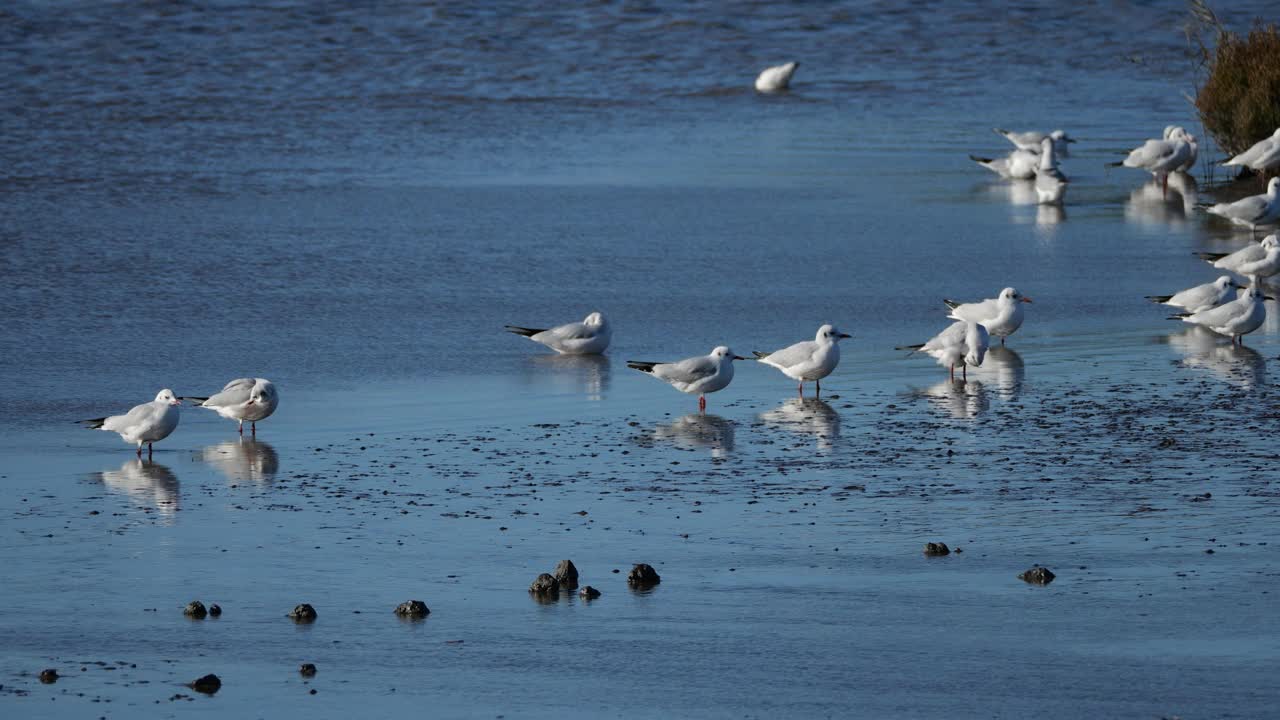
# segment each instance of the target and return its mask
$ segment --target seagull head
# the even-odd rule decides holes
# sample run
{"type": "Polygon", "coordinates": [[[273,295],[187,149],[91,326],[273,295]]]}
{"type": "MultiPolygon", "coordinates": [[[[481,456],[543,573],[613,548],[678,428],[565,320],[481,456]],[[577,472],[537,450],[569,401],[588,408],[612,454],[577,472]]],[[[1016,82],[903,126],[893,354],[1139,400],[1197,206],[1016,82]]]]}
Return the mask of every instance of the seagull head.
{"type": "Polygon", "coordinates": [[[844,333],[834,326],[830,324],[825,324],[818,329],[815,340],[820,343],[828,342],[834,343],[841,339],[846,339],[852,337],[850,334],[844,333]]]}
{"type": "Polygon", "coordinates": [[[1032,299],[1023,295],[1013,287],[1006,287],[1000,292],[999,299],[1006,302],[1011,302],[1032,303],[1032,299]]]}
{"type": "Polygon", "coordinates": [[[1280,189],[1280,177],[1273,177],[1269,182],[1267,188],[1267,194],[1274,197],[1280,189]]]}
{"type": "Polygon", "coordinates": [[[1074,143],[1078,141],[1069,137],[1064,130],[1059,129],[1054,131],[1048,136],[1055,142],[1074,143]]]}
{"type": "Polygon", "coordinates": [[[710,354],[714,358],[721,361],[726,360],[745,360],[748,359],[734,354],[728,346],[719,346],[714,348],[710,354]]]}
{"type": "MultiPolygon", "coordinates": [[[[1268,249],[1276,247],[1280,247],[1280,235],[1272,234],[1264,238],[1260,243],[1261,247],[1265,249],[1268,249]]],[[[1280,181],[1280,178],[1273,178],[1273,183],[1279,181],[1280,181]]]]}
{"type": "Polygon", "coordinates": [[[1230,276],[1224,275],[1216,279],[1213,284],[1220,290],[1224,290],[1229,288],[1242,289],[1246,287],[1237,283],[1230,276]]]}
{"type": "Polygon", "coordinates": [[[157,395],[155,399],[156,402],[162,402],[172,406],[176,406],[181,405],[181,401],[176,397],[172,390],[168,389],[162,389],[157,395]]]}
{"type": "Polygon", "coordinates": [[[602,326],[606,324],[606,320],[603,314],[597,311],[591,313],[584,319],[583,324],[590,326],[602,326]]]}

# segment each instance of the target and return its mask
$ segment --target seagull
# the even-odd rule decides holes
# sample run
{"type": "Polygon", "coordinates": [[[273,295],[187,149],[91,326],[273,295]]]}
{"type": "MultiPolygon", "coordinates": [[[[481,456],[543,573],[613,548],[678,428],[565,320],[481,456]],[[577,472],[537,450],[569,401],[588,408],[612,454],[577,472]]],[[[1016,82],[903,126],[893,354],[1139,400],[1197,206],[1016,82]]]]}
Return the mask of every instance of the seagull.
{"type": "Polygon", "coordinates": [[[1274,234],[1263,239],[1259,245],[1250,245],[1231,254],[1211,253],[1198,253],[1198,257],[1210,263],[1216,268],[1223,269],[1246,276],[1258,274],[1265,278],[1275,274],[1280,267],[1280,237],[1274,234]]]}
{"type": "Polygon", "coordinates": [[[1021,179],[1028,180],[1034,178],[1037,165],[1041,162],[1039,152],[1015,148],[1006,157],[997,159],[980,157],[973,154],[969,155],[970,159],[1005,179],[1021,179]]]}
{"type": "Polygon", "coordinates": [[[149,457],[153,451],[152,443],[168,437],[178,425],[180,418],[180,401],[170,389],[162,389],[153,401],[135,406],[125,414],[81,421],[89,429],[96,429],[118,433],[126,443],[136,443],[138,457],[142,456],[142,444],[147,443],[149,457]]]}
{"type": "Polygon", "coordinates": [[[802,341],[785,348],[768,353],[752,351],[758,361],[776,368],[792,379],[799,381],[799,393],[803,398],[803,382],[812,380],[815,384],[815,396],[820,393],[820,380],[831,374],[839,363],[840,357],[839,340],[852,337],[829,324],[824,324],[819,328],[814,341],[802,341]]]}
{"type": "Polygon", "coordinates": [[[980,366],[989,347],[989,333],[983,325],[970,321],[957,321],[924,344],[905,346],[894,348],[900,350],[921,351],[935,358],[941,366],[949,367],[950,379],[954,381],[954,367],[959,364],[962,368],[962,378],[967,380],[967,366],[980,366]]]}
{"type": "Polygon", "coordinates": [[[755,90],[762,93],[773,93],[788,89],[791,78],[800,64],[795,61],[768,68],[761,72],[755,81],[755,90]]]}
{"type": "Polygon", "coordinates": [[[1060,158],[1069,158],[1069,151],[1068,144],[1078,142],[1071,138],[1061,129],[1046,133],[1037,131],[1013,132],[995,127],[993,131],[1004,137],[1019,149],[1034,152],[1040,153],[1044,139],[1051,139],[1054,152],[1060,158]]]}
{"type": "Polygon", "coordinates": [[[1257,171],[1263,172],[1280,167],[1280,127],[1272,135],[1256,143],[1243,152],[1223,162],[1223,166],[1245,166],[1257,171]]]}
{"type": "Polygon", "coordinates": [[[699,410],[706,410],[705,394],[726,388],[733,378],[734,370],[733,361],[748,359],[734,354],[727,346],[717,346],[706,356],[697,356],[670,363],[639,361],[627,361],[627,367],[645,372],[665,381],[681,392],[699,394],[699,410]]]}
{"type": "Polygon", "coordinates": [[[1145,296],[1152,302],[1177,308],[1189,313],[1194,313],[1221,305],[1225,302],[1233,289],[1242,289],[1246,287],[1237,283],[1229,276],[1223,275],[1214,281],[1183,290],[1171,295],[1145,296]]]}
{"type": "Polygon", "coordinates": [[[1187,162],[1193,151],[1186,133],[1179,128],[1174,128],[1169,139],[1149,139],[1141,146],[1131,151],[1123,161],[1108,164],[1108,168],[1121,166],[1145,170],[1152,173],[1154,177],[1162,182],[1162,188],[1167,189],[1168,175],[1187,162]]]}
{"type": "Polygon", "coordinates": [[[1007,337],[1018,330],[1024,319],[1023,303],[1032,303],[1031,298],[1024,296],[1013,287],[1005,287],[997,297],[972,303],[960,303],[944,298],[944,302],[950,310],[948,317],[958,321],[968,321],[981,324],[991,336],[1000,337],[1002,347],[1007,337]]]}
{"type": "Polygon", "coordinates": [[[1179,135],[1184,137],[1190,146],[1190,152],[1189,157],[1185,163],[1175,168],[1175,172],[1187,172],[1193,168],[1198,157],[1198,143],[1196,138],[1180,126],[1169,125],[1165,128],[1163,134],[1163,139],[1167,141],[1179,135]]]}
{"type": "Polygon", "coordinates": [[[548,329],[540,329],[517,326],[504,326],[508,331],[544,345],[559,353],[572,355],[601,354],[608,348],[611,338],[611,327],[601,312],[591,312],[583,321],[564,324],[548,329]]]}
{"type": "Polygon", "coordinates": [[[1273,299],[1265,296],[1259,288],[1259,280],[1255,278],[1252,285],[1241,291],[1235,301],[1195,313],[1180,313],[1169,318],[1201,326],[1220,334],[1231,337],[1233,344],[1243,344],[1242,337],[1262,326],[1266,316],[1264,300],[1273,299]]]}
{"type": "Polygon", "coordinates": [[[224,418],[239,421],[239,433],[243,436],[243,422],[251,421],[251,433],[256,437],[256,422],[269,417],[278,406],[279,398],[274,386],[270,381],[262,378],[240,378],[228,382],[220,392],[208,398],[198,397],[185,397],[181,399],[200,403],[196,406],[211,409],[224,418]]]}
{"type": "Polygon", "coordinates": [[[1265,193],[1246,197],[1231,203],[1219,203],[1205,208],[1208,213],[1225,218],[1234,223],[1254,229],[1259,225],[1275,224],[1280,218],[1280,177],[1270,179],[1265,193]]]}
{"type": "Polygon", "coordinates": [[[1060,205],[1063,201],[1068,181],[1065,175],[1059,170],[1056,157],[1052,148],[1052,139],[1047,137],[1042,142],[1042,146],[1039,163],[1035,170],[1035,186],[1039,204],[1060,205]]]}

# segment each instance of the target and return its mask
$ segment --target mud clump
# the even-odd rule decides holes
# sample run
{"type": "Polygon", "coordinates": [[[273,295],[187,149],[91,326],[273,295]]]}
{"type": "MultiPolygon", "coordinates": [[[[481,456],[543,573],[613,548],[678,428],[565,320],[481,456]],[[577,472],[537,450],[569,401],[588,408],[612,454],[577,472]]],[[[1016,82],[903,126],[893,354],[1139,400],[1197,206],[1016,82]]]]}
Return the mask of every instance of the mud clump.
{"type": "Polygon", "coordinates": [[[928,542],[923,549],[923,553],[925,556],[936,557],[949,555],[951,552],[950,548],[944,543],[938,542],[928,542]]]}
{"type": "Polygon", "coordinates": [[[39,676],[39,681],[44,684],[54,684],[59,678],[58,672],[54,669],[50,668],[42,670],[39,676]]]}
{"type": "Polygon", "coordinates": [[[296,622],[301,623],[306,623],[313,622],[318,616],[314,608],[309,604],[304,603],[297,606],[287,615],[296,622]]]}
{"type": "Polygon", "coordinates": [[[627,583],[633,587],[642,588],[646,588],[654,586],[661,582],[661,578],[651,565],[640,563],[634,565],[627,577],[627,583]]]}
{"type": "Polygon", "coordinates": [[[579,592],[579,597],[585,600],[593,600],[601,596],[601,592],[597,590],[593,587],[588,585],[581,588],[579,592]]]}
{"type": "Polygon", "coordinates": [[[208,614],[206,607],[201,601],[193,600],[186,605],[184,609],[184,615],[196,619],[204,619],[208,614]]]}
{"type": "Polygon", "coordinates": [[[222,613],[222,609],[217,603],[209,605],[208,612],[211,617],[220,617],[222,613]]]}
{"type": "Polygon", "coordinates": [[[314,677],[317,673],[316,665],[312,663],[302,663],[299,668],[299,673],[304,677],[314,677]]]}
{"type": "Polygon", "coordinates": [[[541,573],[533,582],[529,588],[529,592],[536,595],[550,595],[558,593],[560,588],[559,582],[553,575],[546,573],[541,573]]]}
{"type": "Polygon", "coordinates": [[[208,674],[190,683],[190,687],[195,691],[210,695],[218,692],[222,685],[220,678],[214,674],[208,674]]]}
{"type": "Polygon", "coordinates": [[[406,618],[423,618],[430,614],[430,610],[422,600],[410,600],[402,603],[396,607],[394,611],[396,615],[406,618]]]}
{"type": "Polygon", "coordinates": [[[1048,569],[1040,566],[1036,566],[1025,571],[1016,577],[1030,584],[1041,585],[1046,585],[1053,581],[1056,576],[1048,569]]]}
{"type": "Polygon", "coordinates": [[[561,588],[568,590],[573,590],[577,588],[579,576],[578,571],[570,559],[560,560],[552,574],[558,582],[561,588]]]}

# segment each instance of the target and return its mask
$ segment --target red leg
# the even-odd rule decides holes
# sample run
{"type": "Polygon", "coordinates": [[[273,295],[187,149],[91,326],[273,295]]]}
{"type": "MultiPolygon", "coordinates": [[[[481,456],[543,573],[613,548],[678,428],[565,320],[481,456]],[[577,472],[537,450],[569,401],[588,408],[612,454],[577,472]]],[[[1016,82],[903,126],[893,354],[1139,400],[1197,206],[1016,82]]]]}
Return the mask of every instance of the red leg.
{"type": "Polygon", "coordinates": [[[252,422],[251,423],[251,432],[252,436],[256,438],[256,421],[252,422]]]}
{"type": "Polygon", "coordinates": [[[142,454],[142,445],[140,442],[137,447],[136,452],[137,456],[140,458],[142,454]]]}
{"type": "Polygon", "coordinates": [[[239,423],[238,431],[241,436],[243,435],[243,423],[242,419],[239,423]]]}
{"type": "Polygon", "coordinates": [[[700,394],[699,399],[699,410],[704,412],[706,405],[705,396],[700,394]]]}
{"type": "Polygon", "coordinates": [[[954,365],[952,365],[949,369],[949,379],[954,382],[954,365]]]}
{"type": "Polygon", "coordinates": [[[798,392],[799,396],[803,398],[803,381],[800,381],[798,385],[798,392]]]}

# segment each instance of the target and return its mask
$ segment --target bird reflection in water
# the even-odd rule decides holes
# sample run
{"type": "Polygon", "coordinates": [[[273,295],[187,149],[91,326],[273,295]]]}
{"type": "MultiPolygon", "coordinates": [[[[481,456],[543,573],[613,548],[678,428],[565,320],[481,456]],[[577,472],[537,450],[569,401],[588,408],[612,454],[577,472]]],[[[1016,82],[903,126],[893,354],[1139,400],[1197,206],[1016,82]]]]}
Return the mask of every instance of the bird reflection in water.
{"type": "Polygon", "coordinates": [[[735,425],[732,421],[713,414],[696,413],[679,418],[669,423],[657,425],[653,430],[642,437],[640,441],[654,444],[661,443],[669,444],[679,449],[688,450],[710,449],[713,457],[724,457],[734,448],[735,425]]]}
{"type": "Polygon", "coordinates": [[[1180,226],[1186,223],[1188,215],[1193,213],[1199,197],[1195,177],[1183,172],[1169,174],[1167,193],[1160,181],[1153,179],[1132,191],[1125,207],[1125,218],[1128,223],[1143,225],[1159,225],[1180,226]]]}
{"type": "Polygon", "coordinates": [[[109,491],[126,495],[144,509],[153,507],[162,516],[171,519],[180,507],[180,493],[179,482],[176,476],[167,466],[148,460],[133,458],[124,463],[118,470],[107,470],[93,474],[91,478],[102,483],[109,491]]]}
{"type": "Polygon", "coordinates": [[[599,401],[603,399],[609,388],[610,380],[610,366],[608,358],[602,355],[557,355],[536,355],[528,358],[528,363],[524,366],[526,378],[534,381],[550,383],[565,392],[585,395],[588,400],[599,401]]]}
{"type": "Polygon", "coordinates": [[[990,409],[990,400],[983,382],[975,379],[965,380],[956,379],[943,381],[926,389],[914,389],[908,392],[907,396],[913,399],[924,399],[931,409],[957,419],[973,419],[990,409]]]}
{"type": "Polygon", "coordinates": [[[815,437],[819,449],[829,449],[840,436],[840,417],[837,411],[826,402],[817,398],[792,398],[775,408],[759,415],[759,419],[765,424],[779,429],[815,437]]]}
{"type": "Polygon", "coordinates": [[[199,454],[199,459],[215,468],[232,482],[270,482],[278,471],[278,455],[269,443],[249,438],[241,437],[202,449],[199,454]]]}
{"type": "Polygon", "coordinates": [[[1221,381],[1246,389],[1252,389],[1266,384],[1266,359],[1254,349],[1247,346],[1224,343],[1224,337],[1202,327],[1194,326],[1184,331],[1166,336],[1165,341],[1181,355],[1183,366],[1207,371],[1221,381]]]}
{"type": "Polygon", "coordinates": [[[974,370],[981,380],[992,386],[997,396],[1003,400],[1016,400],[1022,391],[1025,375],[1024,361],[1018,352],[1006,347],[998,346],[989,349],[982,365],[974,370]]]}

